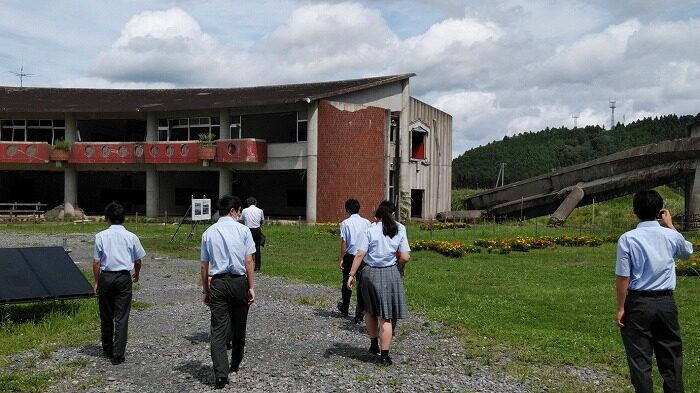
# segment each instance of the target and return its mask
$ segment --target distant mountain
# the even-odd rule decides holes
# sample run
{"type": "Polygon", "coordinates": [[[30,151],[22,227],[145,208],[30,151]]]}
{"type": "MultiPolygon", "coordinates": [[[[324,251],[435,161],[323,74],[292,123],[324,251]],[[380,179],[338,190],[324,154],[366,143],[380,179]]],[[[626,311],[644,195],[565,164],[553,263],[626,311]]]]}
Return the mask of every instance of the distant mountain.
{"type": "Polygon", "coordinates": [[[571,129],[565,128],[549,128],[536,132],[528,132],[516,135],[469,150],[453,160],[452,167],[452,188],[491,188],[495,186],[501,163],[505,163],[505,184],[521,180],[564,167],[580,163],[634,147],[687,136],[686,126],[690,123],[700,120],[700,114],[680,116],[674,115],[642,119],[626,125],[618,124],[614,130],[609,131],[597,126],[571,129]]]}

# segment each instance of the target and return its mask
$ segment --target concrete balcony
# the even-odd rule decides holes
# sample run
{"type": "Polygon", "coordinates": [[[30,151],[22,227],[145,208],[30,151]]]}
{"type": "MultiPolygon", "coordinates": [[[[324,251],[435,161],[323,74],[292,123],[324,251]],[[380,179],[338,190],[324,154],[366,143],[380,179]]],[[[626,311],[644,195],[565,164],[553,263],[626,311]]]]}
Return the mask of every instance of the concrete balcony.
{"type": "Polygon", "coordinates": [[[199,151],[199,143],[195,141],[175,141],[171,142],[146,142],[141,146],[137,146],[136,150],[144,157],[144,162],[151,164],[194,164],[199,162],[198,149],[199,151]]]}
{"type": "Polygon", "coordinates": [[[0,163],[42,164],[49,163],[49,159],[52,148],[47,142],[0,142],[0,163]]]}
{"type": "Polygon", "coordinates": [[[71,147],[71,151],[69,163],[74,164],[123,164],[144,163],[144,158],[143,143],[125,142],[74,142],[71,147]]]}
{"type": "Polygon", "coordinates": [[[260,139],[230,139],[226,140],[216,140],[216,156],[214,161],[220,163],[242,163],[263,164],[267,162],[267,141],[260,139]]]}

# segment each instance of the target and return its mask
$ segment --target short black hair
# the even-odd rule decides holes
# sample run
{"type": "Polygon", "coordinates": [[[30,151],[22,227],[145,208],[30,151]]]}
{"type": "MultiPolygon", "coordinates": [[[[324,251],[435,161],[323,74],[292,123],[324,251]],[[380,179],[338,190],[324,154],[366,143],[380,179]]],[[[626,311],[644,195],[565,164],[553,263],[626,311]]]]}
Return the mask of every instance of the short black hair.
{"type": "Polygon", "coordinates": [[[251,196],[247,198],[246,201],[248,205],[256,205],[257,203],[257,201],[255,197],[251,196]]]}
{"type": "Polygon", "coordinates": [[[345,209],[348,213],[352,214],[356,214],[359,213],[360,209],[360,203],[356,199],[350,198],[345,203],[345,209]]]}
{"type": "Polygon", "coordinates": [[[106,206],[104,212],[105,219],[109,221],[112,224],[120,225],[124,223],[125,217],[124,207],[116,201],[113,201],[106,206]]]}
{"type": "Polygon", "coordinates": [[[379,204],[378,208],[383,208],[387,210],[392,214],[396,212],[396,209],[395,204],[388,200],[384,200],[379,204]]]}
{"type": "Polygon", "coordinates": [[[228,194],[221,197],[217,202],[217,209],[219,213],[219,216],[223,217],[228,215],[232,208],[237,212],[240,210],[242,203],[239,197],[228,194]]]}
{"type": "Polygon", "coordinates": [[[633,209],[636,216],[641,220],[647,221],[656,219],[663,207],[663,199],[658,192],[652,189],[643,189],[636,193],[633,198],[633,209]]]}

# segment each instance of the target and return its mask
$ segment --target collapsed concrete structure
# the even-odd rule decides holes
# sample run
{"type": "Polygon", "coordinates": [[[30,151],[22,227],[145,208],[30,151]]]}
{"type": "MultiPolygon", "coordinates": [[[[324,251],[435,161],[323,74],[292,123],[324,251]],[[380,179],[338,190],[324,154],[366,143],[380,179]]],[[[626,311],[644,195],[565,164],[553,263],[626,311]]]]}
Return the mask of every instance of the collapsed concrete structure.
{"type": "Polygon", "coordinates": [[[688,138],[667,141],[639,147],[616,153],[584,163],[560,169],[556,171],[496,188],[464,198],[463,202],[466,209],[481,210],[498,218],[532,218],[551,214],[549,225],[561,225],[576,207],[603,201],[630,194],[646,187],[655,187],[679,180],[686,182],[685,229],[700,229],[700,126],[700,121],[688,126],[688,138]]]}

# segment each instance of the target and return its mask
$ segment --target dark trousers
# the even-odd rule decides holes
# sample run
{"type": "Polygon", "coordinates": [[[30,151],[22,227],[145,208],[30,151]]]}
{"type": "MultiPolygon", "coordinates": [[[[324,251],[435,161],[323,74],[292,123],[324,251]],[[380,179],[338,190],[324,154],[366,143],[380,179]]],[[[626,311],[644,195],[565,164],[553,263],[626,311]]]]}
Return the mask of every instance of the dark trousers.
{"type": "Polygon", "coordinates": [[[630,294],[626,297],[624,322],[625,326],[620,329],[627,356],[631,380],[636,392],[653,392],[652,383],[652,356],[655,352],[659,371],[664,381],[663,386],[664,392],[683,392],[682,367],[683,358],[681,338],[676,305],[672,295],[660,296],[642,296],[630,294]]]}
{"type": "Polygon", "coordinates": [[[254,270],[259,271],[261,267],[261,245],[260,245],[262,230],[261,232],[261,228],[250,228],[250,229],[255,246],[256,250],[254,257],[255,266],[254,270]]]}
{"type": "MultiPolygon", "coordinates": [[[[342,301],[342,309],[346,314],[349,310],[349,307],[352,293],[353,292],[347,289],[347,283],[349,279],[349,275],[355,256],[351,254],[347,253],[343,256],[343,277],[341,289],[342,301]]],[[[357,305],[356,308],[356,316],[362,316],[360,302],[361,301],[359,288],[360,282],[358,274],[364,266],[364,262],[362,262],[355,277],[354,283],[356,290],[357,305]]]]}
{"type": "Polygon", "coordinates": [[[128,333],[128,321],[130,313],[132,297],[132,278],[128,271],[122,272],[101,272],[98,283],[98,299],[101,327],[101,338],[103,351],[110,354],[116,358],[124,357],[128,333]]]}
{"type": "Polygon", "coordinates": [[[246,276],[237,276],[227,275],[222,277],[216,277],[212,279],[210,289],[211,335],[211,354],[215,377],[226,377],[230,371],[226,350],[227,343],[232,341],[231,367],[237,367],[243,359],[248,311],[248,284],[246,276]]]}

